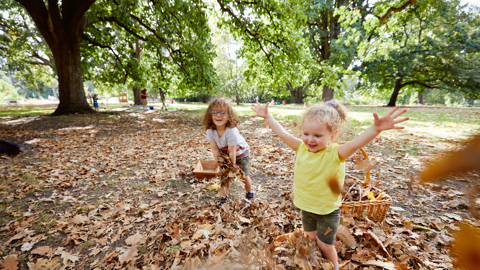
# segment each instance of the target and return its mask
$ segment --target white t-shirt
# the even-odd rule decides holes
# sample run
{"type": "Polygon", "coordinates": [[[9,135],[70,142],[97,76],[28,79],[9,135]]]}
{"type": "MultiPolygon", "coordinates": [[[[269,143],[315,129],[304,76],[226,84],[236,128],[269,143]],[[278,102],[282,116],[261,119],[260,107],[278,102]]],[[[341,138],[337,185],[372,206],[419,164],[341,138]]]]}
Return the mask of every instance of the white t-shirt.
{"type": "Polygon", "coordinates": [[[210,142],[215,141],[217,145],[220,150],[228,150],[228,146],[239,145],[236,149],[236,155],[237,157],[249,150],[249,147],[245,140],[243,136],[241,136],[237,128],[228,128],[227,126],[225,132],[222,137],[219,137],[217,130],[207,129],[207,140],[210,142]]]}

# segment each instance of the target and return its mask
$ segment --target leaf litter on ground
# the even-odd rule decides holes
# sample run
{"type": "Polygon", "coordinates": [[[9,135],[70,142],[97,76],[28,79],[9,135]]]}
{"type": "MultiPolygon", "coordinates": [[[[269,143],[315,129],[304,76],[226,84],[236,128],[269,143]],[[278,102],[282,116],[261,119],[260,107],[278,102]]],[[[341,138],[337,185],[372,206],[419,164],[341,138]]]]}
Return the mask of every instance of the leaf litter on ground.
{"type": "MultiPolygon", "coordinates": [[[[150,114],[132,113],[97,119],[74,118],[64,127],[38,129],[34,124],[14,127],[2,123],[1,137],[24,141],[28,151],[15,159],[6,159],[0,164],[1,178],[0,192],[2,221],[0,229],[0,265],[6,269],[136,269],[240,269],[333,269],[331,264],[323,258],[313,243],[302,234],[299,211],[292,204],[292,191],[294,153],[273,135],[262,121],[250,121],[243,123],[240,129],[250,145],[252,154],[251,164],[256,198],[251,202],[243,199],[241,186],[233,186],[227,212],[217,206],[218,194],[203,187],[216,184],[216,179],[198,179],[191,173],[197,160],[212,158],[200,121],[184,112],[170,113],[155,112],[150,114]]],[[[354,184],[366,176],[362,169],[376,167],[372,172],[371,192],[376,199],[375,191],[400,183],[385,191],[391,195],[397,208],[408,209],[403,212],[390,210],[384,223],[378,224],[362,217],[343,216],[335,244],[342,269],[451,269],[456,262],[449,252],[457,232],[463,232],[457,221],[478,228],[480,222],[468,216],[466,194],[451,187],[429,184],[411,183],[416,191],[408,196],[406,184],[420,161],[401,153],[383,155],[382,149],[402,147],[402,141],[380,136],[366,148],[374,162],[364,165],[355,164],[356,157],[347,162],[347,182],[354,184]]],[[[369,193],[363,188],[350,196],[367,199],[369,193]]],[[[465,246],[456,244],[456,250],[466,250],[465,246]]]]}

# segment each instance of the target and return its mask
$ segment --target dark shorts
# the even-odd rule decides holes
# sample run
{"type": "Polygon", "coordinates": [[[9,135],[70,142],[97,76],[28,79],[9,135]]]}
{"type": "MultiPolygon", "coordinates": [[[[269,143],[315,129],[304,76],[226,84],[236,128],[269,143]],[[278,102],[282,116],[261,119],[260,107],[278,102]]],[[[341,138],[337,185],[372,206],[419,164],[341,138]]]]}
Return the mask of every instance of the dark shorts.
{"type": "Polygon", "coordinates": [[[242,169],[246,176],[249,176],[250,172],[250,166],[249,159],[250,161],[250,157],[249,155],[239,159],[236,159],[236,163],[237,165],[241,165],[241,169],[242,169]]]}
{"type": "Polygon", "coordinates": [[[301,212],[303,227],[304,231],[308,232],[317,231],[317,235],[318,239],[324,243],[329,245],[333,245],[335,241],[336,233],[338,229],[340,220],[340,216],[341,210],[337,209],[330,214],[324,215],[319,215],[302,210],[301,212]]]}
{"type": "Polygon", "coordinates": [[[94,107],[97,108],[98,106],[99,108],[98,103],[94,103],[94,107]]]}

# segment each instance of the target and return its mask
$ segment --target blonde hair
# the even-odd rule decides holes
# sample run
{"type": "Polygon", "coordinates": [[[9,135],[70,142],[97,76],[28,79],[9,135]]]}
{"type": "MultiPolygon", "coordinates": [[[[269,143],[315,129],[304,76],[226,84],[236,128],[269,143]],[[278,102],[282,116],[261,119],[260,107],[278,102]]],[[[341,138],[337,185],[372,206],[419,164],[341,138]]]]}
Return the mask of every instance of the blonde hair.
{"type": "Polygon", "coordinates": [[[328,131],[332,132],[339,129],[343,123],[347,122],[346,117],[346,107],[334,100],[331,100],[325,103],[319,103],[307,108],[299,124],[299,129],[303,131],[303,124],[306,119],[315,119],[320,122],[326,124],[328,131]]]}
{"type": "Polygon", "coordinates": [[[228,119],[226,125],[228,128],[233,128],[240,124],[240,120],[238,116],[232,108],[231,101],[224,97],[218,97],[212,99],[209,104],[209,106],[206,111],[203,120],[203,124],[206,129],[211,129],[216,130],[216,126],[212,120],[212,112],[214,108],[220,108],[228,113],[228,119]]]}

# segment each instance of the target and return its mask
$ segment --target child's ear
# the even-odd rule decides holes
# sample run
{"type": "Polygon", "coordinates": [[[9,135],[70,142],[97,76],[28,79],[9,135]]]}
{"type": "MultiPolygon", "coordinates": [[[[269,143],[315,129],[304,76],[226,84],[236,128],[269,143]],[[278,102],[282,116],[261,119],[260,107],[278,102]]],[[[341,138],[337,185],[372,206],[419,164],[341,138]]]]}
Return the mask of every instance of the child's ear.
{"type": "Polygon", "coordinates": [[[336,130],[334,130],[331,134],[331,140],[333,141],[336,137],[339,131],[337,128],[336,130]]]}

